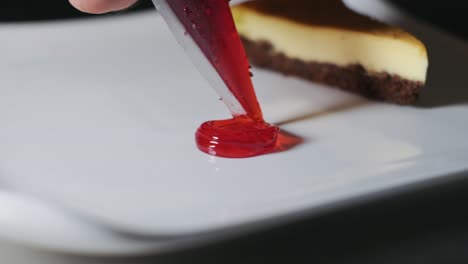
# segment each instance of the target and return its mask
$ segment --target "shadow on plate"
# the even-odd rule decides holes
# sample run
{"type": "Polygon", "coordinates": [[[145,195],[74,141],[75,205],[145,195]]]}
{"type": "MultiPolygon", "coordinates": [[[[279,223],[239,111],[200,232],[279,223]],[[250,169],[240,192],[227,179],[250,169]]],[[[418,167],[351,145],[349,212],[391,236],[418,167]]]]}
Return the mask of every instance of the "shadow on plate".
{"type": "MultiPolygon", "coordinates": [[[[352,101],[331,106],[322,110],[318,111],[312,111],[308,113],[290,118],[277,123],[275,124],[281,127],[282,126],[315,118],[318,118],[357,108],[365,106],[370,104],[369,102],[362,100],[352,101]]],[[[302,144],[309,139],[305,139],[304,137],[294,134],[283,129],[281,129],[276,146],[270,153],[275,153],[287,151],[297,147],[302,144]]]]}
{"type": "Polygon", "coordinates": [[[302,115],[293,117],[276,123],[277,126],[282,126],[298,122],[307,120],[309,119],[318,118],[334,114],[340,112],[346,111],[365,106],[370,104],[370,102],[366,100],[358,100],[338,104],[337,105],[333,105],[329,107],[319,111],[314,110],[309,113],[306,113],[302,115]]]}

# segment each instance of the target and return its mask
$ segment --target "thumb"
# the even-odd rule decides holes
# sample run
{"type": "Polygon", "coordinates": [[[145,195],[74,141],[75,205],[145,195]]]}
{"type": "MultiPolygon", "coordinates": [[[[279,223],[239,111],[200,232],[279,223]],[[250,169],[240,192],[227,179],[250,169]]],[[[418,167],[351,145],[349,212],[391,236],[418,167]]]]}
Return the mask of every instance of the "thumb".
{"type": "Polygon", "coordinates": [[[115,11],[121,10],[129,7],[134,4],[138,0],[69,0],[73,6],[81,11],[93,14],[100,14],[115,11]]]}

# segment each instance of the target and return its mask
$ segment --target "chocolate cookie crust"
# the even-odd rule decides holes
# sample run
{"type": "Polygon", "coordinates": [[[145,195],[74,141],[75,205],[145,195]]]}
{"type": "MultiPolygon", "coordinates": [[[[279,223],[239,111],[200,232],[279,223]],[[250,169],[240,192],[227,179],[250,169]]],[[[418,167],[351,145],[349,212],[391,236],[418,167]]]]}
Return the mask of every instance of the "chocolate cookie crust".
{"type": "Polygon", "coordinates": [[[415,103],[424,84],[421,82],[404,79],[399,76],[390,74],[384,72],[378,73],[368,72],[362,65],[356,64],[343,67],[338,65],[309,61],[303,61],[298,59],[290,58],[281,53],[276,52],[272,44],[266,41],[251,41],[243,37],[242,39],[247,53],[252,64],[262,68],[268,68],[282,73],[286,75],[298,76],[308,80],[329,85],[362,95],[368,98],[404,105],[415,103]]]}

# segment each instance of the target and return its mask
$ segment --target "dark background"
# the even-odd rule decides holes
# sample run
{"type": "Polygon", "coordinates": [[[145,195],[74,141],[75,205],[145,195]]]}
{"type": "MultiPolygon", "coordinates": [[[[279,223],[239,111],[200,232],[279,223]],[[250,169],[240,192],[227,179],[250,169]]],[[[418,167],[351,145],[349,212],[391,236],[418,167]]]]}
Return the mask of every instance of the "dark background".
{"type": "MultiPolygon", "coordinates": [[[[409,12],[448,31],[459,35],[468,40],[467,13],[466,2],[461,0],[447,0],[443,1],[429,0],[388,0],[409,12]]],[[[9,0],[3,0],[0,9],[0,21],[15,21],[34,20],[57,19],[83,17],[88,16],[77,11],[70,6],[67,0],[31,0],[27,1],[9,0]]],[[[150,0],[140,0],[140,2],[131,8],[130,12],[140,11],[146,9],[154,7],[150,0]]]]}
{"type": "MultiPolygon", "coordinates": [[[[160,256],[162,263],[166,259],[180,263],[309,263],[327,263],[434,264],[468,263],[468,180],[460,175],[448,181],[402,191],[397,195],[391,195],[375,200],[360,203],[261,233],[186,251],[172,253],[160,256]]],[[[468,40],[468,18],[465,14],[467,10],[465,1],[435,1],[393,0],[395,4],[410,13],[460,37],[468,40]]],[[[3,0],[0,12],[0,22],[10,23],[16,21],[81,18],[89,16],[74,10],[66,0],[32,1],[3,0]]],[[[136,12],[152,7],[151,1],[142,1],[126,12],[136,12]]]]}
{"type": "MultiPolygon", "coordinates": [[[[62,19],[77,18],[94,16],[96,15],[89,15],[81,13],[72,7],[67,0],[31,0],[27,1],[15,0],[2,0],[2,7],[0,7],[0,22],[22,21],[39,20],[62,19]]],[[[151,0],[141,0],[131,8],[125,12],[134,12],[139,11],[153,7],[151,0]]]]}

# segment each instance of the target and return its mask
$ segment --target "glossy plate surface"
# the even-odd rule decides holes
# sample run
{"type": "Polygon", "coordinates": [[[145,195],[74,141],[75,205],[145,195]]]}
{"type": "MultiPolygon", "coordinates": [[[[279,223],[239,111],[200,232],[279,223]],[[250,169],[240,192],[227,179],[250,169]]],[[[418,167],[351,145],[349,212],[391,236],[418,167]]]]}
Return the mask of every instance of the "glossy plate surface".
{"type": "Polygon", "coordinates": [[[249,159],[235,160],[211,157],[198,151],[194,143],[194,132],[203,120],[229,117],[228,111],[182,53],[161,19],[153,12],[120,18],[1,26],[0,60],[0,179],[8,188],[53,203],[95,223],[129,233],[159,236],[178,236],[248,225],[291,215],[298,216],[358,198],[370,198],[374,194],[459,173],[468,169],[468,73],[468,45],[426,26],[415,22],[379,1],[356,1],[351,4],[364,11],[370,10],[379,17],[403,25],[421,36],[429,48],[431,63],[428,86],[419,106],[403,107],[369,101],[342,91],[265,71],[254,69],[254,79],[267,121],[281,125],[283,130],[302,138],[303,142],[288,151],[249,159]]]}

